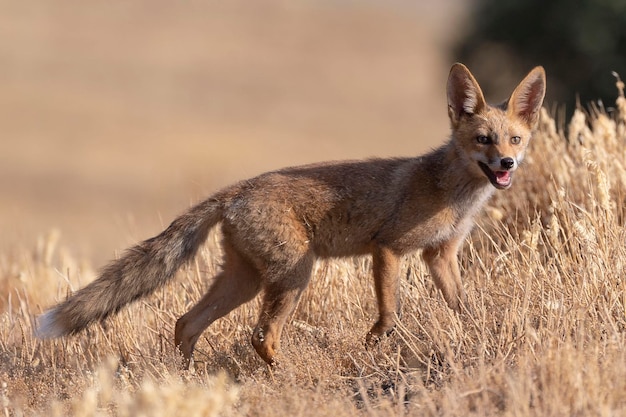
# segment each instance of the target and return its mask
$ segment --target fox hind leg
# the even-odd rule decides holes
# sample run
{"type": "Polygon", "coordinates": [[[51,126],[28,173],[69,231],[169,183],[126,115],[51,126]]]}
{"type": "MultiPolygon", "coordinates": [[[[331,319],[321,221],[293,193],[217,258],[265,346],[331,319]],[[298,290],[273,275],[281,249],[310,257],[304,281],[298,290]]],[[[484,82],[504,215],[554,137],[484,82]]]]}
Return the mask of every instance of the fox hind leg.
{"type": "Polygon", "coordinates": [[[223,271],[217,275],[212,285],[203,298],[186,313],[178,319],[175,328],[175,344],[183,356],[183,365],[186,370],[189,366],[194,347],[201,333],[211,324],[239,306],[251,300],[259,293],[261,286],[261,277],[257,270],[233,248],[225,242],[224,247],[224,262],[223,271]]]}
{"type": "MultiPolygon", "coordinates": [[[[296,306],[302,293],[308,284],[311,275],[314,259],[313,254],[306,254],[300,258],[296,265],[287,271],[283,271],[273,276],[272,280],[264,287],[264,298],[258,323],[253,333],[252,340],[253,346],[261,358],[270,365],[275,365],[275,355],[280,346],[280,339],[283,327],[296,306]]],[[[268,270],[276,270],[276,267],[268,270]]]]}

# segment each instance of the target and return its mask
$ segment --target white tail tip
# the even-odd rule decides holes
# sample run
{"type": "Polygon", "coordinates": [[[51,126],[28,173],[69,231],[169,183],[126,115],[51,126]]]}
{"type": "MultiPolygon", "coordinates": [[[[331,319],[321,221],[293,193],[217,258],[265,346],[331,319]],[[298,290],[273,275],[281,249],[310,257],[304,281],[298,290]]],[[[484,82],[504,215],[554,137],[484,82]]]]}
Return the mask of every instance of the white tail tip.
{"type": "Polygon", "coordinates": [[[56,312],[53,308],[40,316],[36,320],[36,329],[34,330],[34,334],[37,338],[44,339],[48,339],[57,338],[64,335],[66,333],[61,323],[59,323],[56,312]]]}

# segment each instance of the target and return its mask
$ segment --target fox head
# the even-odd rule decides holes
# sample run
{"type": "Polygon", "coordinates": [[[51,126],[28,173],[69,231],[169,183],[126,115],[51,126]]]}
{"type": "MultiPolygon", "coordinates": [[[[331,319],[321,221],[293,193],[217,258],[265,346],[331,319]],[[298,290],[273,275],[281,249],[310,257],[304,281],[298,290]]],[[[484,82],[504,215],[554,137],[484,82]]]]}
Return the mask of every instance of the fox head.
{"type": "Polygon", "coordinates": [[[497,106],[487,105],[480,86],[467,68],[462,64],[457,63],[452,66],[447,85],[448,112],[452,129],[452,136],[458,155],[468,167],[471,175],[486,177],[495,188],[505,189],[511,186],[513,173],[518,167],[523,158],[533,130],[538,120],[545,93],[546,83],[545,70],[541,67],[535,67],[516,87],[508,100],[497,106]]]}

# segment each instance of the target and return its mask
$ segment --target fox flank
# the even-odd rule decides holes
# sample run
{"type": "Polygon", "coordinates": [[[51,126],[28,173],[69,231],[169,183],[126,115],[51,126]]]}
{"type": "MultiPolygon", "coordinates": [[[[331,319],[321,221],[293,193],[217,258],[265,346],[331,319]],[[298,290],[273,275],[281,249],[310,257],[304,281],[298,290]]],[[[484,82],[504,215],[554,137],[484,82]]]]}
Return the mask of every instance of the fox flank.
{"type": "Polygon", "coordinates": [[[227,187],[191,208],[175,220],[162,233],[131,248],[104,268],[97,279],[39,317],[36,335],[42,338],[54,338],[76,333],[116,313],[126,305],[153,292],[174,277],[177,271],[193,258],[213,226],[222,230],[223,267],[202,299],[178,320],[175,327],[175,344],[183,356],[185,366],[189,366],[196,341],[208,326],[234,309],[261,294],[263,299],[258,321],[251,337],[256,352],[267,364],[275,364],[283,328],[308,283],[316,259],[362,255],[372,255],[372,269],[379,316],[366,336],[366,344],[374,343],[393,328],[397,316],[399,281],[399,260],[402,255],[419,250],[436,284],[450,308],[458,312],[466,301],[457,258],[460,247],[473,226],[475,216],[494,192],[511,187],[538,119],[545,93],[546,77],[542,67],[536,67],[520,82],[506,102],[496,106],[488,105],[476,80],[465,66],[457,63],[452,66],[447,83],[447,98],[451,132],[449,140],[439,148],[423,156],[321,163],[272,171],[227,187]]]}

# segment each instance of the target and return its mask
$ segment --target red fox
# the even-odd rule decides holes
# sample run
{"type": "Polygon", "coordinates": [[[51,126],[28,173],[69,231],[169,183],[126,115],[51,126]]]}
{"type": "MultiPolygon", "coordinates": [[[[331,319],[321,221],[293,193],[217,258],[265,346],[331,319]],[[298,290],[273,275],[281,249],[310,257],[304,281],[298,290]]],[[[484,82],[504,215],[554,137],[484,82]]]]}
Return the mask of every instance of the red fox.
{"type": "Polygon", "coordinates": [[[251,338],[253,347],[266,363],[274,364],[283,328],[309,281],[315,258],[342,257],[371,254],[379,317],[366,336],[366,343],[373,343],[393,328],[398,306],[399,260],[402,255],[420,249],[434,281],[451,309],[458,311],[466,300],[457,260],[459,249],[472,227],[475,216],[495,190],[510,188],[514,174],[523,158],[543,102],[546,85],[544,68],[536,66],[517,86],[508,100],[497,106],[488,105],[476,80],[463,64],[452,65],[447,84],[447,97],[451,134],[448,142],[430,153],[416,157],[321,163],[272,171],[227,187],[199,203],[177,218],[161,234],[136,245],[105,267],[98,278],[38,318],[37,335],[42,338],[53,338],[81,331],[93,322],[102,321],[128,304],[151,293],[174,277],[177,270],[194,256],[213,226],[221,224],[224,257],[223,268],[201,300],[176,322],[175,342],[188,368],[197,339],[211,323],[263,292],[263,301],[258,321],[251,338]]]}

